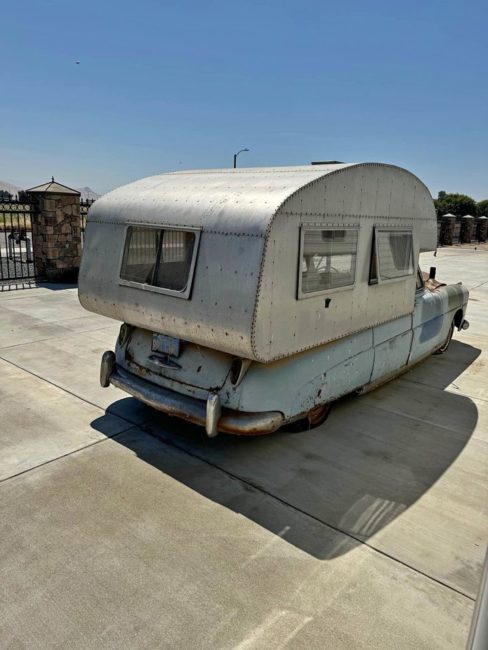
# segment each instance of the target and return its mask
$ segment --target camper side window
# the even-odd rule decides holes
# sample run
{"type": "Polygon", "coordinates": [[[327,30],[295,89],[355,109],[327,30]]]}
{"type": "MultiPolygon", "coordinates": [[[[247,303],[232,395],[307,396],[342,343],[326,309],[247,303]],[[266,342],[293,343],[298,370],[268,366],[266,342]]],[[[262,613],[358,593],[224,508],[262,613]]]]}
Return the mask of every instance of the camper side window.
{"type": "Polygon", "coordinates": [[[307,297],[308,295],[354,285],[355,279],[358,233],[358,229],[338,229],[302,228],[301,237],[301,268],[299,278],[299,287],[298,298],[307,297]]]}
{"type": "Polygon", "coordinates": [[[146,289],[177,295],[185,298],[189,297],[199,235],[199,231],[193,230],[163,229],[144,227],[128,226],[123,260],[120,275],[121,283],[146,289]]]}
{"type": "Polygon", "coordinates": [[[411,231],[390,231],[377,229],[375,234],[376,240],[377,270],[380,282],[404,277],[413,275],[414,271],[413,256],[413,240],[411,231]]]}

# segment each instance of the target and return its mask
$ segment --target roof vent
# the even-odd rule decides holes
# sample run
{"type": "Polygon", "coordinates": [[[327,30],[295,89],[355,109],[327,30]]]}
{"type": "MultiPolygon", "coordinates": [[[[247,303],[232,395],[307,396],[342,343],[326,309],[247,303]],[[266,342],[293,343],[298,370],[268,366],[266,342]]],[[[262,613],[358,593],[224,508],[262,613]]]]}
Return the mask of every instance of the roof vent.
{"type": "Polygon", "coordinates": [[[326,161],[313,161],[309,164],[314,165],[325,165],[340,164],[344,164],[343,161],[332,160],[328,160],[326,161]]]}

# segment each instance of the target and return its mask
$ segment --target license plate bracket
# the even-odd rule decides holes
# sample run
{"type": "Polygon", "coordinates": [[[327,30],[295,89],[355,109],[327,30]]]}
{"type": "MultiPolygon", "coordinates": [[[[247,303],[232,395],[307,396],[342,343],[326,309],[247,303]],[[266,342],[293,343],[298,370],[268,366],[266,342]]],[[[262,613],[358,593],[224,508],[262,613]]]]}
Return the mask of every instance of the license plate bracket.
{"type": "Polygon", "coordinates": [[[157,333],[153,333],[151,350],[154,352],[158,352],[162,354],[178,358],[180,354],[181,344],[180,339],[157,333]]]}

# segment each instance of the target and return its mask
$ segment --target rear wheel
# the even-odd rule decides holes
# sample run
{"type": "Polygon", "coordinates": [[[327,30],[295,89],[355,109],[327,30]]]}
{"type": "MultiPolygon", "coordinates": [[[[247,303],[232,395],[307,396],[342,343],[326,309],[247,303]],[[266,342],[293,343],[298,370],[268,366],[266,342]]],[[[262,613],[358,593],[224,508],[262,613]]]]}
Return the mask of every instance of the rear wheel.
{"type": "Polygon", "coordinates": [[[290,423],[284,426],[283,429],[290,432],[297,433],[308,431],[321,425],[327,418],[331,409],[331,404],[323,404],[315,407],[309,411],[305,417],[290,423]]]}
{"type": "Polygon", "coordinates": [[[442,346],[435,351],[434,354],[442,354],[447,351],[448,348],[452,339],[453,334],[455,325],[454,320],[453,320],[450,327],[447,337],[442,346]]]}

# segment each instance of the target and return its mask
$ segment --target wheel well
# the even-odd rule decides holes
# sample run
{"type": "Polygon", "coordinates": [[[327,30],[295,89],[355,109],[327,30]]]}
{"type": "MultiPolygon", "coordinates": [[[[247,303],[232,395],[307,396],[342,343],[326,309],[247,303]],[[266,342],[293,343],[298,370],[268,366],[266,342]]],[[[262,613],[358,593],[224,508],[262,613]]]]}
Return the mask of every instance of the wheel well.
{"type": "Polygon", "coordinates": [[[461,326],[463,319],[463,309],[462,311],[461,309],[457,311],[454,317],[454,322],[456,327],[458,328],[461,326]]]}

